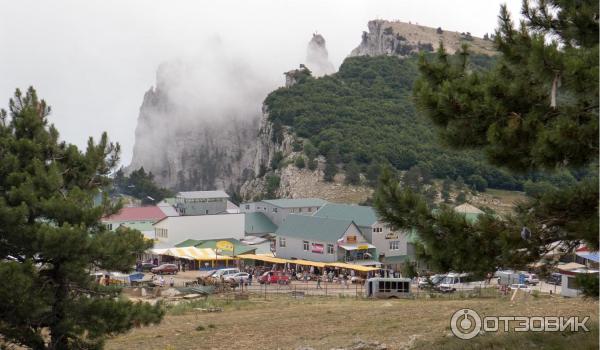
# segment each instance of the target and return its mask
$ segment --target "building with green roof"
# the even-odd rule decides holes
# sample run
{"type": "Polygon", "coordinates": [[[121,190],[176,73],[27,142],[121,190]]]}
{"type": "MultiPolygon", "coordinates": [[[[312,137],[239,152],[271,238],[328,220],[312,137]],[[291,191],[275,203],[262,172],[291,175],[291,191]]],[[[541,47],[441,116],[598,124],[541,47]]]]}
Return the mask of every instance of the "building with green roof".
{"type": "Polygon", "coordinates": [[[379,219],[375,209],[369,206],[364,206],[344,204],[327,203],[318,210],[314,215],[316,217],[346,220],[351,220],[356,223],[366,240],[375,246],[379,254],[378,259],[389,267],[396,269],[400,267],[397,265],[404,261],[402,257],[410,257],[414,261],[414,247],[410,239],[410,232],[407,230],[401,230],[397,231],[393,230],[379,219]]]}
{"type": "Polygon", "coordinates": [[[258,212],[252,212],[248,213],[245,213],[245,234],[248,235],[258,236],[261,237],[269,235],[273,235],[276,231],[277,227],[264,213],[258,212]]]}
{"type": "Polygon", "coordinates": [[[296,199],[282,199],[264,200],[257,202],[249,203],[245,203],[240,206],[241,213],[261,213],[271,220],[274,225],[279,226],[284,222],[287,216],[291,214],[308,215],[312,215],[324,205],[328,202],[318,198],[300,198],[296,199]]]}
{"type": "Polygon", "coordinates": [[[303,259],[322,262],[330,262],[341,261],[367,265],[378,265],[376,247],[368,242],[362,234],[358,226],[351,220],[344,220],[303,215],[291,214],[286,219],[278,228],[276,232],[277,239],[276,250],[278,257],[290,259],[303,259]]]}

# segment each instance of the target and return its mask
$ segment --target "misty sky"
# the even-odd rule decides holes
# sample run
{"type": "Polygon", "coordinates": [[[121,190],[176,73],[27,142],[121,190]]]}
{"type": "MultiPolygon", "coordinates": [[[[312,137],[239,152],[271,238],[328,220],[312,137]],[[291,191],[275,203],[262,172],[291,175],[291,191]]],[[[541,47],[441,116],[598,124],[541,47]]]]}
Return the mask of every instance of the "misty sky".
{"type": "Polygon", "coordinates": [[[398,20],[463,32],[469,31],[476,36],[494,32],[500,3],[507,3],[512,13],[517,15],[522,0],[497,1],[493,0],[350,1],[309,1],[267,0],[213,1],[26,1],[0,1],[0,108],[6,108],[15,88],[33,85],[54,110],[49,119],[58,127],[62,139],[83,146],[89,136],[98,137],[102,131],[107,131],[111,139],[122,144],[124,165],[130,162],[138,111],[144,94],[155,83],[156,69],[161,62],[181,57],[190,58],[210,55],[214,43],[219,42],[242,60],[257,62],[266,79],[274,84],[283,84],[283,72],[305,61],[307,44],[313,32],[321,33],[326,39],[331,61],[337,68],[353,48],[357,46],[369,20],[376,19],[398,20]]]}

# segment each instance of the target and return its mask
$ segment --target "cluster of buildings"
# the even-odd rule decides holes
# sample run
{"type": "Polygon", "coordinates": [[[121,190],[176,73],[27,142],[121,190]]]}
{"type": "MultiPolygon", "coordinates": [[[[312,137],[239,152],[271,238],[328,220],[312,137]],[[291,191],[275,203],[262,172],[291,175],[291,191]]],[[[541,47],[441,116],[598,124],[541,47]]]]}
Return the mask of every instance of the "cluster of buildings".
{"type": "Polygon", "coordinates": [[[193,191],[178,193],[175,198],[169,198],[155,206],[137,207],[125,207],[117,214],[102,219],[109,229],[115,230],[121,226],[137,229],[143,233],[146,238],[154,241],[154,248],[151,253],[159,254],[168,250],[192,245],[198,248],[214,248],[216,241],[228,241],[237,246],[237,253],[248,253],[274,256],[284,259],[295,259],[326,263],[339,262],[365,266],[399,269],[402,263],[415,260],[413,240],[417,238],[414,232],[393,230],[380,220],[373,207],[332,203],[316,198],[264,200],[235,206],[225,191],[193,191]]]}

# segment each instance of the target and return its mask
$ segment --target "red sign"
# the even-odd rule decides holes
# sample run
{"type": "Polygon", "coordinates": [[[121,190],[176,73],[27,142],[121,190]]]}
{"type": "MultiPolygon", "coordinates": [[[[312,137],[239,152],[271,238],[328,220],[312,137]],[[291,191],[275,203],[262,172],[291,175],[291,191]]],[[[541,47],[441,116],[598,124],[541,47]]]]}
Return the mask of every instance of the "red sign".
{"type": "Polygon", "coordinates": [[[324,250],[324,245],[322,244],[312,243],[312,252],[315,253],[323,254],[324,250]]]}

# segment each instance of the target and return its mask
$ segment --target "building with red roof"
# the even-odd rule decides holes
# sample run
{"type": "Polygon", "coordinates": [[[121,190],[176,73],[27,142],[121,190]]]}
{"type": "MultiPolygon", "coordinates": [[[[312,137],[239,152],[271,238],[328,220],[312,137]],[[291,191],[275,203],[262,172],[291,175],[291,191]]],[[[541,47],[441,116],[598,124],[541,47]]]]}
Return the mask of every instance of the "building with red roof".
{"type": "Polygon", "coordinates": [[[153,231],[153,224],[167,217],[164,211],[159,206],[147,206],[143,207],[124,207],[116,214],[102,218],[102,222],[111,230],[116,230],[118,227],[123,226],[138,230],[144,232],[153,231]]]}

